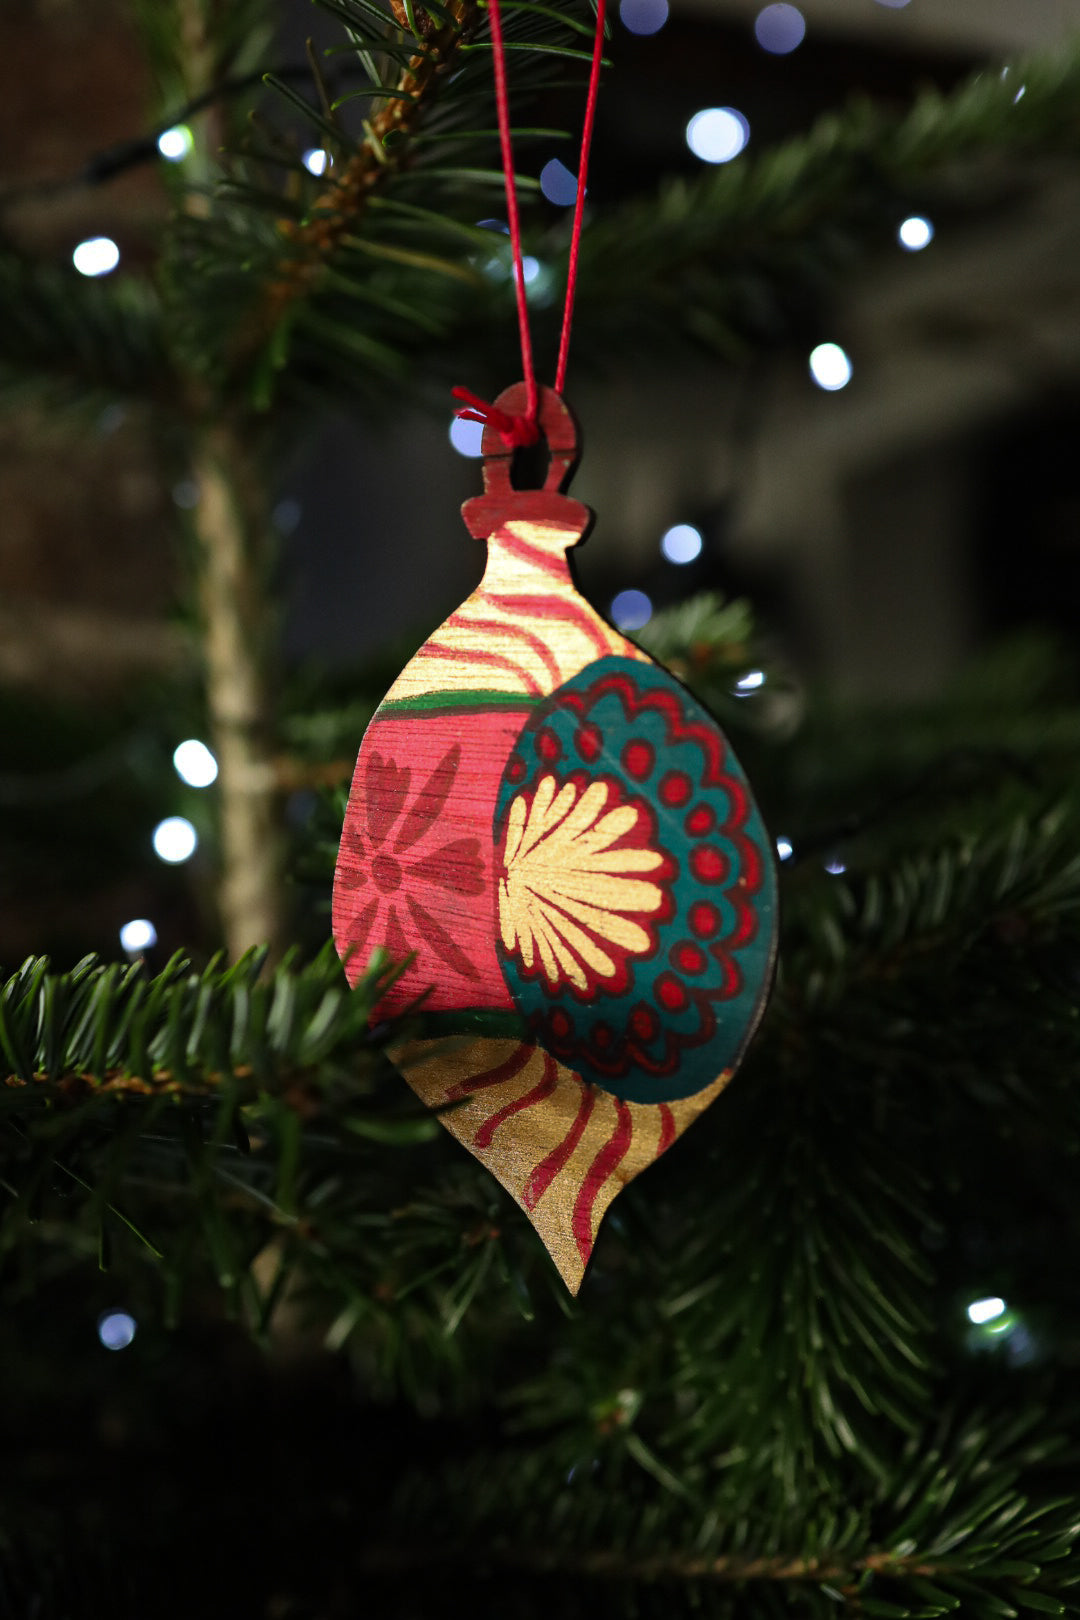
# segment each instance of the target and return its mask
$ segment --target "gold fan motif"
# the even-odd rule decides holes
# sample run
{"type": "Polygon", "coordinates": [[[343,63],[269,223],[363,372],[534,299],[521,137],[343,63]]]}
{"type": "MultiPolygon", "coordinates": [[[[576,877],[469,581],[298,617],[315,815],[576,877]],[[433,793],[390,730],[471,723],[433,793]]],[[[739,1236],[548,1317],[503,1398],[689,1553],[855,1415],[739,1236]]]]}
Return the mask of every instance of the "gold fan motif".
{"type": "Polygon", "coordinates": [[[513,799],[508,817],[504,861],[506,870],[498,885],[500,933],[506,951],[517,953],[528,970],[538,959],[544,976],[552,986],[564,981],[586,993],[591,977],[614,978],[618,964],[604,947],[606,943],[629,955],[647,954],[653,947],[650,934],[634,917],[655,915],[664,903],[660,885],[632,875],[654,871],[665,863],[659,851],[640,847],[616,847],[638,827],[640,808],[628,804],[606,811],[610,787],[601,779],[581,789],[572,781],[559,788],[553,775],[542,777],[530,804],[525,793],[513,799]]]}

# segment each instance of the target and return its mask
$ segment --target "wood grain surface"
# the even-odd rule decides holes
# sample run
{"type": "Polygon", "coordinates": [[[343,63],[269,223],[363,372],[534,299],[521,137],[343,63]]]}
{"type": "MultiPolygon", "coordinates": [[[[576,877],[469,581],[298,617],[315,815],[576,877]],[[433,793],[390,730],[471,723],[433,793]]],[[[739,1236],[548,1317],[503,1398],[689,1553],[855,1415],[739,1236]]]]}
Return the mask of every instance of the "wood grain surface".
{"type": "MultiPolygon", "coordinates": [[[[744,776],[716,724],[685,689],[596,613],[574,586],[567,553],[586,533],[592,514],[563,492],[577,458],[577,427],[560,396],[544,388],[539,422],[549,460],[542,488],[515,489],[513,459],[489,423],[484,436],[484,492],[462,508],[468,531],[487,545],[488,565],[478,588],[428,639],[391,688],[361,742],[333,888],[334,937],[353,983],[377,946],[407,964],[376,1013],[407,1016],[394,1058],[408,1082],[456,1138],[488,1167],[532,1221],[571,1292],[578,1292],[603,1214],[622,1187],[667,1149],[727,1083],[759,1020],[771,979],[777,930],[772,848],[744,776]]],[[[524,384],[496,401],[510,415],[524,410],[524,384]]]]}

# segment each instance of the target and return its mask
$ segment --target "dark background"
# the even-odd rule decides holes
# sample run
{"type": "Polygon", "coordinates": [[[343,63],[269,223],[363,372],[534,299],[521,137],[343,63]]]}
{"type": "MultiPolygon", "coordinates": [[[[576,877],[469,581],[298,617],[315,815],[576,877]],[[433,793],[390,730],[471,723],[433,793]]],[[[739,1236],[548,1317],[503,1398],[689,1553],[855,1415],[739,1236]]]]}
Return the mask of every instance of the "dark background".
{"type": "MultiPolygon", "coordinates": [[[[599,513],[581,575],[598,607],[632,584],[663,605],[701,587],[751,595],[800,683],[891,701],[930,698],[990,638],[1035,624],[1072,639],[1080,616],[1080,512],[1075,470],[1080,409],[1080,195],[1074,177],[1052,168],[993,208],[942,220],[926,253],[907,256],[886,233],[819,331],[817,305],[805,331],[736,368],[664,366],[636,356],[631,332],[621,353],[571,367],[569,393],[586,431],[586,456],[574,490],[599,513]],[[809,383],[805,355],[821,339],[843,342],[856,370],[843,394],[822,394],[809,383]],[[659,559],[659,535],[674,521],[696,521],[706,538],[701,562],[681,570],[659,559]]],[[[106,400],[91,429],[74,437],[38,408],[4,418],[0,434],[0,962],[44,950],[65,967],[86,949],[115,955],[118,926],[131,915],[155,917],[161,961],[179,944],[212,944],[210,856],[168,871],[152,857],[147,832],[164,813],[213,814],[169,774],[171,747],[200,724],[196,684],[183,669],[182,488],[162,474],[140,425],[106,400]]],[[[121,1610],[130,1582],[160,1563],[155,1613],[352,1614],[348,1570],[334,1566],[386,1458],[419,1441],[400,1407],[375,1417],[345,1365],[296,1336],[268,1363],[208,1297],[173,1336],[151,1314],[124,1353],[103,1350],[94,1327],[114,1285],[87,1268],[80,1278],[27,1276],[25,1308],[0,1331],[0,1365],[20,1368],[17,1399],[5,1401],[0,1442],[8,1509],[42,1499],[41,1536],[67,1521],[73,1546],[108,1546],[97,1613],[121,1610]],[[57,1323],[63,1323],[69,1358],[58,1386],[57,1323]],[[317,1607],[288,1594],[308,1586],[321,1592],[317,1607]]],[[[808,39],[791,57],[769,57],[753,42],[753,5],[676,9],[660,35],[638,40],[616,23],[598,117],[590,190],[597,210],[696,168],[681,132],[698,106],[734,104],[751,122],[751,150],[797,133],[855,93],[903,106],[926,83],[948,90],[975,66],[994,73],[1007,48],[1051,45],[1064,11],[1050,4],[808,4],[808,39]]],[[[449,400],[436,412],[398,407],[382,424],[315,413],[278,473],[283,640],[290,672],[328,668],[339,681],[391,645],[404,657],[476,581],[481,560],[457,516],[479,473],[449,447],[449,400]]],[[[43,183],[148,125],[151,89],[122,3],[39,1],[0,8],[0,150],[7,184],[31,187],[7,222],[26,247],[62,260],[85,234],[114,235],[128,265],[149,259],[166,204],[152,165],[94,190],[51,194],[43,183]]],[[[296,61],[318,15],[295,0],[282,5],[281,60],[296,61]]],[[[0,1612],[25,1613],[46,1565],[28,1552],[0,1612]]],[[[535,121],[576,127],[581,91],[550,93],[535,121]]],[[[458,1443],[448,1418],[422,1432],[432,1457],[458,1443]]],[[[417,1614],[442,1600],[415,1587],[417,1614]]]]}

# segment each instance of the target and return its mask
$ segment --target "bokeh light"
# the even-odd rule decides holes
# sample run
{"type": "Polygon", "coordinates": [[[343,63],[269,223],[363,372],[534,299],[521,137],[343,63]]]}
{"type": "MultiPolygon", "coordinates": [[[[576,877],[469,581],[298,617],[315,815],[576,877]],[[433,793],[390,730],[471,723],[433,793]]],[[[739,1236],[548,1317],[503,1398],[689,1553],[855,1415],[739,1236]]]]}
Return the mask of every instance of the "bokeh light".
{"type": "Polygon", "coordinates": [[[173,754],[173,764],[179,776],[187,785],[197,788],[207,787],[217,779],[218,766],[215,756],[205,743],[196,739],[188,739],[178,745],[173,754]]]}
{"type": "Polygon", "coordinates": [[[102,1314],[98,1321],[97,1328],[99,1339],[103,1346],[112,1351],[119,1351],[129,1346],[135,1337],[136,1329],[135,1319],[128,1313],[120,1310],[114,1310],[102,1314]]]}
{"type": "Polygon", "coordinates": [[[934,228],[930,221],[922,216],[910,216],[903,221],[898,229],[898,239],[902,247],[909,252],[917,252],[927,247],[934,237],[934,228]]]}
{"type": "Polygon", "coordinates": [[[809,358],[809,368],[814,382],[824,391],[836,391],[842,389],[850,382],[853,372],[851,361],[842,347],[832,342],[816,345],[809,358]]]}
{"type": "Polygon", "coordinates": [[[668,0],[621,0],[619,11],[620,20],[625,28],[630,32],[640,36],[654,35],[663,27],[669,17],[669,7],[668,0]]]}
{"type": "Polygon", "coordinates": [[[94,278],[111,273],[120,262],[120,252],[116,242],[102,235],[81,241],[72,252],[72,262],[77,272],[84,276],[94,278]]]}
{"type": "Polygon", "coordinates": [[[541,190],[546,199],[557,206],[565,207],[572,206],[577,200],[577,179],[571,170],[557,158],[551,158],[543,167],[539,176],[541,190]]]}
{"type": "Polygon", "coordinates": [[[150,919],[138,918],[127,922],[118,930],[121,946],[125,952],[136,953],[152,948],[157,943],[157,931],[150,919]]]}
{"type": "Polygon", "coordinates": [[[997,1296],[989,1296],[972,1301],[967,1308],[967,1314],[970,1321],[976,1325],[980,1325],[991,1322],[1005,1314],[1007,1308],[1004,1300],[997,1296]]]}
{"type": "Polygon", "coordinates": [[[666,530],[660,541],[660,549],[667,561],[677,565],[687,565],[699,557],[703,548],[703,538],[700,531],[691,524],[679,523],[666,530]]]}
{"type": "Polygon", "coordinates": [[[721,164],[731,161],[744,149],[750,137],[750,126],[745,117],[735,109],[727,107],[706,108],[694,114],[687,124],[686,139],[690,149],[700,160],[713,164],[721,164]]]}
{"type": "Polygon", "coordinates": [[[171,162],[180,162],[193,151],[194,142],[191,130],[183,123],[163,132],[158,138],[157,147],[161,156],[171,162]]]}
{"type": "Polygon", "coordinates": [[[778,3],[765,6],[755,19],[754,31],[758,44],[770,54],[789,54],[801,44],[806,34],[806,24],[802,12],[793,4],[778,3]]]}
{"type": "Polygon", "coordinates": [[[618,592],[610,604],[610,614],[612,621],[618,629],[626,631],[641,628],[651,620],[654,606],[646,593],[638,589],[631,588],[618,592]]]}
{"type": "Polygon", "coordinates": [[[482,456],[482,441],[484,426],[482,422],[470,420],[456,415],[450,424],[449,437],[453,448],[461,455],[468,458],[478,458],[482,456]]]}
{"type": "Polygon", "coordinates": [[[153,849],[160,859],[169,864],[179,864],[188,860],[195,852],[198,842],[196,830],[190,821],[180,816],[170,816],[160,822],[153,832],[153,849]]]}

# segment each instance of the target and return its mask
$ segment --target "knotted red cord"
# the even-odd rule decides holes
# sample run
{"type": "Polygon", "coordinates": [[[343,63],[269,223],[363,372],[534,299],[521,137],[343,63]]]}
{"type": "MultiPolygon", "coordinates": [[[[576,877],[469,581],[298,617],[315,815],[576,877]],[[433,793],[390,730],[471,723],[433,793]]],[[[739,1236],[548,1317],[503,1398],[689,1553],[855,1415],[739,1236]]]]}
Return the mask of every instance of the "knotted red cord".
{"type": "Polygon", "coordinates": [[[459,409],[455,414],[462,419],[492,425],[500,435],[507,448],[511,449],[535,443],[539,437],[539,430],[534,416],[531,421],[527,415],[516,416],[503,411],[493,404],[483,400],[463,387],[454,387],[452,391],[453,396],[467,402],[469,409],[459,409]]]}
{"type": "MultiPolygon", "coordinates": [[[[496,107],[505,187],[524,381],[526,386],[526,410],[523,416],[510,416],[463,388],[453,388],[453,395],[467,402],[469,407],[455,413],[463,419],[493,424],[508,449],[535,443],[540,436],[537,421],[539,397],[533,359],[510,129],[509,102],[499,0],[488,0],[493,56],[496,107]]],[[[604,35],[606,0],[597,0],[597,24],[584,119],[575,204],[568,260],[567,284],[555,379],[555,392],[562,392],[566,372],[576,288],[587,173],[599,83],[604,35]]]]}

